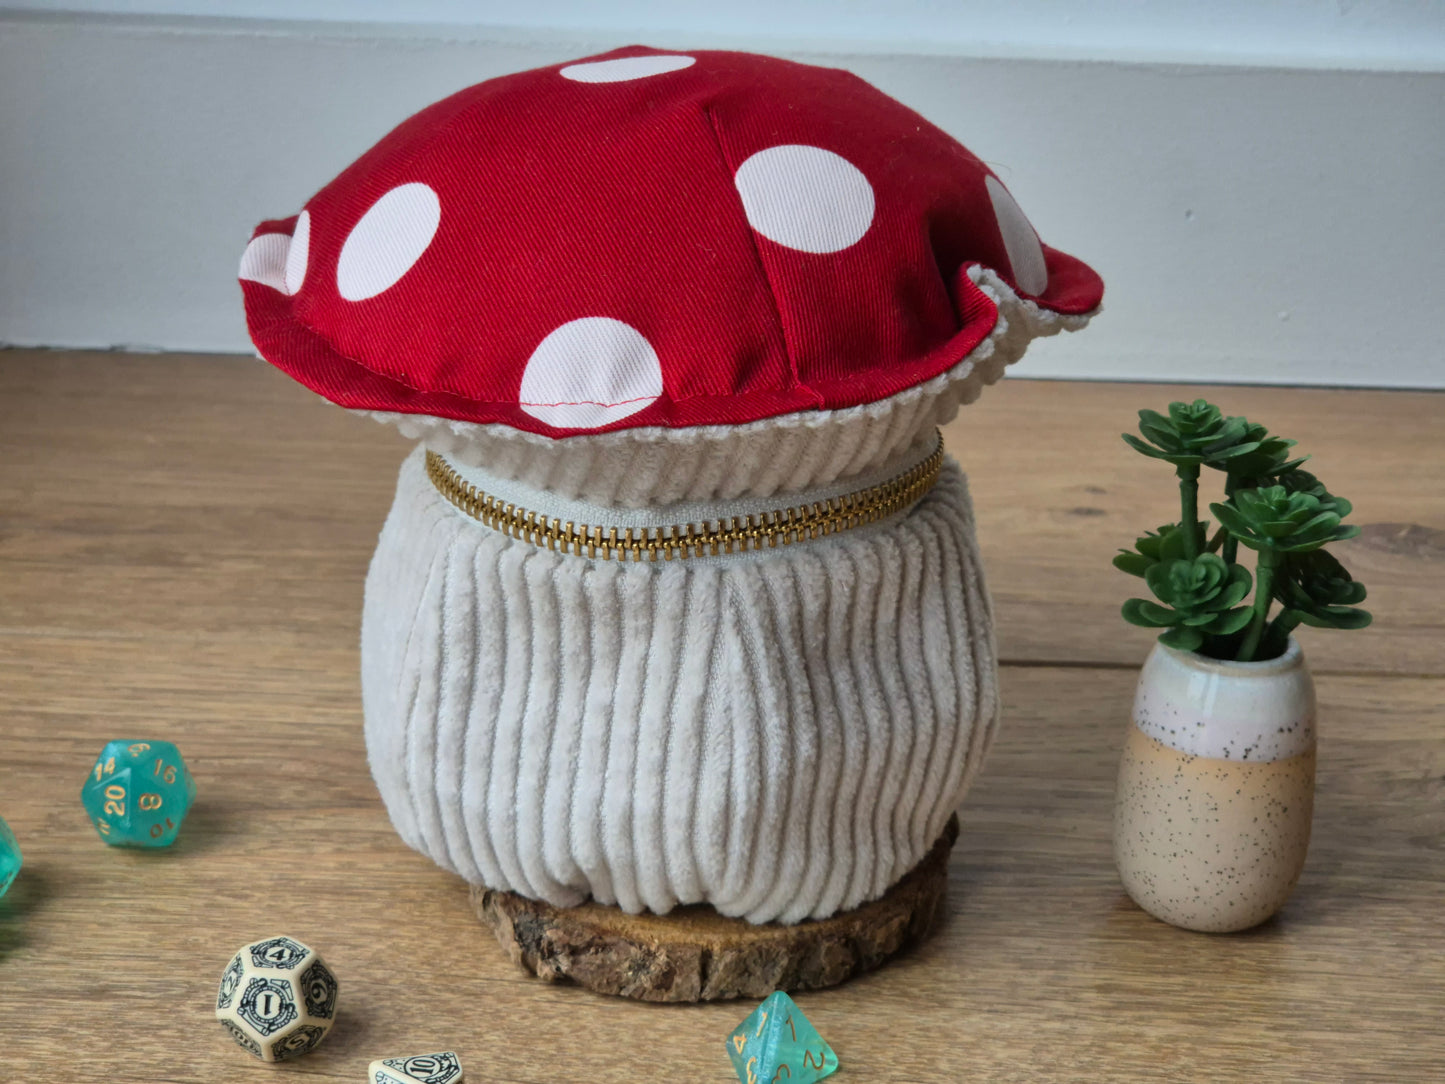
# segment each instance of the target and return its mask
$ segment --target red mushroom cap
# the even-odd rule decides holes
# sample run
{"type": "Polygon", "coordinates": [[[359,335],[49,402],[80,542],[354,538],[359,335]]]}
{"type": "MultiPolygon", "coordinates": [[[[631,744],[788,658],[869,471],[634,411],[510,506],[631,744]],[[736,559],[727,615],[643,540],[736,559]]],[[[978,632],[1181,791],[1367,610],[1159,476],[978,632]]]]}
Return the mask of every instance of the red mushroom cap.
{"type": "Polygon", "coordinates": [[[517,73],[468,88],[410,117],[313,197],[298,217],[261,223],[246,251],[240,270],[251,336],[262,356],[310,388],[346,407],[494,423],[549,436],[632,428],[736,425],[800,411],[835,410],[878,401],[938,375],[966,358],[995,328],[998,310],[969,274],[979,266],[993,270],[1022,298],[1060,314],[1088,314],[1101,303],[1102,281],[1086,264],[1040,243],[1016,203],[989,169],[949,135],[851,73],[744,53],[700,51],[682,55],[631,46],[587,60],[517,73]]]}

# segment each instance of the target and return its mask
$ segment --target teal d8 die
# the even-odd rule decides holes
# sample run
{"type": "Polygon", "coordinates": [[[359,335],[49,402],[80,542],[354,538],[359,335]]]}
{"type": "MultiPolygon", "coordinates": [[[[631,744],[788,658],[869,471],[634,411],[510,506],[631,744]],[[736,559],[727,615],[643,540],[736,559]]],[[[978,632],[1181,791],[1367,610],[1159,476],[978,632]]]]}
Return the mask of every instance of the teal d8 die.
{"type": "Polygon", "coordinates": [[[838,1058],[787,993],[778,991],[769,996],[727,1039],[727,1051],[741,1084],[809,1084],[827,1077],[838,1068],[838,1058]]]}
{"type": "Polygon", "coordinates": [[[81,792],[82,803],[103,840],[112,846],[161,847],[171,845],[196,796],[196,786],[175,744],[162,741],[116,741],[108,742],[92,769],[81,792]]]}
{"type": "Polygon", "coordinates": [[[4,820],[0,817],[0,897],[4,896],[22,867],[22,855],[15,835],[4,820]]]}

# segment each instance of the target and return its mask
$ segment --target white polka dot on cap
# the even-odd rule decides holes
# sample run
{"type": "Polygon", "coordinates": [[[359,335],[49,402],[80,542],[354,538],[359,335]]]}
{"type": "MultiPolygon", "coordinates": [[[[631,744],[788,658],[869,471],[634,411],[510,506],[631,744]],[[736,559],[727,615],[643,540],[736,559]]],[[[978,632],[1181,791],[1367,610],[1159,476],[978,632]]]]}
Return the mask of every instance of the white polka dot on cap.
{"type": "Polygon", "coordinates": [[[984,179],[1016,283],[1024,292],[1035,295],[1041,294],[1047,289],[1049,277],[1041,244],[1035,232],[1022,210],[1009,192],[991,173],[984,179]]]}
{"type": "Polygon", "coordinates": [[[293,231],[284,269],[285,293],[296,294],[303,284],[308,266],[309,248],[310,216],[306,210],[301,210],[293,231]]]}
{"type": "Polygon", "coordinates": [[[259,282],[282,293],[287,293],[285,272],[291,240],[287,234],[271,232],[258,235],[249,242],[243,254],[238,271],[238,277],[243,280],[259,282]]]}
{"type": "Polygon", "coordinates": [[[543,339],[529,358],[520,384],[519,404],[525,413],[555,428],[599,428],[640,411],[663,394],[661,366],[657,354],[644,335],[625,322],[606,317],[586,317],[562,324],[543,339]]]}
{"type": "Polygon", "coordinates": [[[833,253],[847,248],[863,237],[874,219],[875,201],[872,187],[862,172],[842,156],[819,147],[787,143],[754,153],[739,166],[734,179],[749,223],[758,233],[779,244],[810,253],[833,253]]]}
{"type": "Polygon", "coordinates": [[[565,78],[582,83],[603,83],[627,81],[684,69],[696,63],[694,57],[683,55],[649,55],[573,64],[562,68],[559,73],[565,78]]]}
{"type": "Polygon", "coordinates": [[[362,216],[347,236],[339,255],[336,276],[338,292],[346,300],[359,301],[374,297],[391,287],[413,266],[430,245],[440,222],[441,208],[437,193],[425,183],[413,182],[392,188],[376,201],[362,216]]]}

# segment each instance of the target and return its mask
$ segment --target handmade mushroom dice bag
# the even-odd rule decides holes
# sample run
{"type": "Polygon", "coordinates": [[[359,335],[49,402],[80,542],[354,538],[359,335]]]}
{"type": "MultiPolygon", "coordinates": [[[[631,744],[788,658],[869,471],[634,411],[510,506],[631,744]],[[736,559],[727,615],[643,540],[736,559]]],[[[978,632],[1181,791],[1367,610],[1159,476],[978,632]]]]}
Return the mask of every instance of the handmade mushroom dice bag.
{"type": "Polygon", "coordinates": [[[928,852],[977,769],[998,723],[993,637],[964,475],[942,452],[937,428],[1021,355],[1031,337],[1082,327],[1100,304],[1102,281],[1082,262],[1041,244],[1004,184],[952,137],[850,73],[735,52],[664,53],[634,46],[598,57],[493,79],[455,94],[405,121],[307,202],[300,215],[259,225],[240,263],[249,328],[261,356],[332,401],[390,422],[422,443],[405,462],[365,587],[362,694],[371,767],[394,824],[407,843],[470,881],[567,906],[591,897],[636,912],[701,901],[756,923],[824,917],[880,896],[928,852]]]}

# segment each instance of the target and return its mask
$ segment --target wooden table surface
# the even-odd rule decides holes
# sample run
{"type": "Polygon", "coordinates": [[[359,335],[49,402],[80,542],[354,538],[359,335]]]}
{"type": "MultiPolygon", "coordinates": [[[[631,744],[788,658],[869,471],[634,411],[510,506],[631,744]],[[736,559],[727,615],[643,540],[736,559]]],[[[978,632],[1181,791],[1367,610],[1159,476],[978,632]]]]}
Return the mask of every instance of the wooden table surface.
{"type": "MultiPolygon", "coordinates": [[[[797,999],[842,1060],[839,1081],[1445,1081],[1445,396],[1421,393],[1005,382],[961,414],[947,444],[970,472],[1001,638],[1006,725],[963,810],[945,927],[926,947],[844,987],[797,999]],[[1122,624],[1117,609],[1136,583],[1109,568],[1109,554],[1176,510],[1168,469],[1129,452],[1117,438],[1137,409],[1202,394],[1298,439],[1332,489],[1353,499],[1363,534],[1338,552],[1369,589],[1376,625],[1362,634],[1304,630],[1322,708],[1313,850],[1298,889],[1279,919],[1242,936],[1186,934],[1147,917],[1122,894],[1109,856],[1113,774],[1148,633],[1122,624]]],[[[210,1082],[297,1078],[361,1082],[371,1058],[454,1047],[480,1082],[729,1082],[723,1038],[753,1005],[656,1006],[610,999],[529,978],[506,960],[470,910],[465,885],[406,848],[392,832],[368,774],[361,729],[356,650],[363,577],[406,444],[389,429],[326,404],[254,359],[0,352],[0,809],[23,843],[26,867],[0,908],[0,1065],[25,1081],[210,1082]],[[214,989],[228,957],[240,943],[285,930],[320,947],[342,983],[341,1020],[318,1053],[274,1070],[253,1062],[212,1021],[214,989]],[[175,739],[197,778],[201,797],[169,852],[140,853],[101,846],[77,799],[92,758],[110,737],[175,739]]]]}

